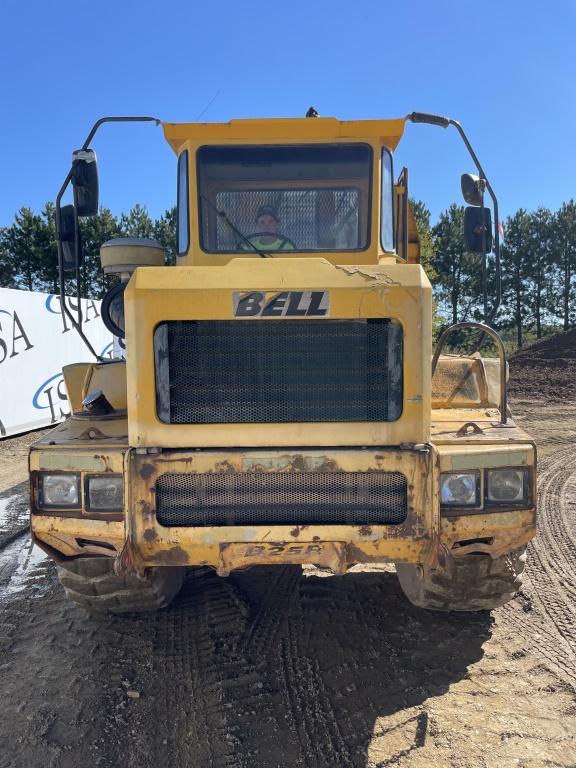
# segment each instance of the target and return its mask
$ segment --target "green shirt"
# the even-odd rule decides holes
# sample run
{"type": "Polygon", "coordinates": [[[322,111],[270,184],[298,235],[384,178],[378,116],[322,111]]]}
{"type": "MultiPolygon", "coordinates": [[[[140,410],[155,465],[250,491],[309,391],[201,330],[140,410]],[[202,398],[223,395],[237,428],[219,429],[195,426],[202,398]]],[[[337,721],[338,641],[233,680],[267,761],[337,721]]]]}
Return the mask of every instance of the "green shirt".
{"type": "MultiPolygon", "coordinates": [[[[290,243],[282,239],[278,238],[272,242],[266,243],[261,242],[260,237],[249,238],[250,242],[252,242],[258,250],[265,251],[294,250],[294,246],[290,243]]],[[[242,243],[242,248],[250,251],[250,249],[247,243],[242,243]]]]}

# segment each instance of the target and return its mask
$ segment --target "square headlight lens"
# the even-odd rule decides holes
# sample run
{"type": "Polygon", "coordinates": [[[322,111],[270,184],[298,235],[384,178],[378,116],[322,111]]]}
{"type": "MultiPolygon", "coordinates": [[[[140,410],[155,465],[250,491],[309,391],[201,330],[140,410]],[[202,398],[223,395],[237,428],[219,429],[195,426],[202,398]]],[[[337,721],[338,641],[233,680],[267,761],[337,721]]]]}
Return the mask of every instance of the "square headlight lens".
{"type": "Polygon", "coordinates": [[[440,493],[442,505],[462,506],[478,506],[479,472],[470,472],[468,473],[442,473],[440,480],[440,493]]]}
{"type": "Polygon", "coordinates": [[[506,468],[500,469],[487,470],[487,498],[489,502],[518,503],[527,501],[527,469],[518,469],[506,468]]]}
{"type": "Polygon", "coordinates": [[[79,489],[79,483],[80,479],[79,474],[73,473],[64,473],[60,474],[47,474],[41,475],[40,489],[41,491],[41,506],[66,507],[78,507],[80,498],[79,489]]]}
{"type": "Polygon", "coordinates": [[[124,508],[124,484],[122,479],[122,475],[111,475],[102,477],[88,477],[88,508],[94,510],[108,510],[116,512],[124,508]]]}
{"type": "Polygon", "coordinates": [[[88,478],[88,506],[90,510],[111,511],[118,511],[123,509],[123,480],[122,476],[102,476],[88,478]]]}

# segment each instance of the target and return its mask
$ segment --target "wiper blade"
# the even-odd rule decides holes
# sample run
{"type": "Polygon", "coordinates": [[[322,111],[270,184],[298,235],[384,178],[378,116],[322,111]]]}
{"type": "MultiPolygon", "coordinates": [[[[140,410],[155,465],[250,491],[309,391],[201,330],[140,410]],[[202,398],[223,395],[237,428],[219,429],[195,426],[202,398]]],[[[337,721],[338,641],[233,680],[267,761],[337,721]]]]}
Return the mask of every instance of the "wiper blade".
{"type": "Polygon", "coordinates": [[[216,213],[231,229],[237,236],[253,250],[259,254],[261,258],[266,258],[273,257],[274,254],[267,252],[261,250],[240,231],[232,222],[228,217],[226,212],[223,210],[219,210],[208,198],[201,194],[200,196],[201,200],[207,203],[216,213]]]}

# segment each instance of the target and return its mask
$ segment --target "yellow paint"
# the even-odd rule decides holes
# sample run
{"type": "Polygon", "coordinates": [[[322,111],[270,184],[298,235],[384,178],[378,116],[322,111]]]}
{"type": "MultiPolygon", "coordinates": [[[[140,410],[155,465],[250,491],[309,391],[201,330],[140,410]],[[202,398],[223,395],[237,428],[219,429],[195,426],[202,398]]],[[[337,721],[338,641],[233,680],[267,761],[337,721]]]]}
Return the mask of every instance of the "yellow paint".
{"type": "Polygon", "coordinates": [[[269,260],[236,258],[222,268],[197,267],[136,270],[125,292],[128,359],[127,364],[129,443],[134,446],[163,446],[175,448],[233,446],[396,445],[407,442],[421,443],[430,440],[430,366],[422,366],[422,359],[431,359],[431,286],[420,265],[373,265],[367,270],[355,268],[350,273],[317,256],[306,261],[306,270],[298,260],[279,258],[269,260]],[[151,339],[156,325],[162,321],[185,319],[233,319],[233,293],[239,291],[279,291],[288,289],[301,291],[314,290],[330,291],[330,318],[390,317],[400,322],[404,332],[404,412],[398,421],[383,423],[351,423],[171,425],[160,422],[156,415],[155,370],[151,339]]]}
{"type": "MultiPolygon", "coordinates": [[[[64,556],[118,554],[126,544],[137,565],[211,565],[222,573],[256,563],[317,562],[341,571],[357,562],[422,562],[433,559],[440,548],[459,554],[475,550],[498,556],[527,542],[535,533],[535,507],[447,518],[440,515],[439,488],[440,472],[508,466],[528,466],[533,499],[536,451],[528,435],[512,423],[502,428],[498,411],[499,382],[495,365],[472,358],[452,391],[446,384],[447,371],[461,364],[442,360],[437,373],[445,376],[433,402],[431,397],[432,307],[431,285],[419,263],[418,235],[412,210],[408,210],[407,252],[385,254],[380,245],[381,148],[395,149],[403,134],[404,120],[342,122],[329,117],[316,119],[236,120],[223,124],[163,124],[166,138],[176,153],[188,150],[190,247],[174,267],[137,267],[125,291],[128,363],[108,366],[81,364],[66,367],[65,376],[73,411],[80,411],[82,397],[90,389],[101,388],[117,409],[127,408],[127,418],[95,420],[73,417],[44,436],[31,450],[32,528],[35,539],[64,556]],[[234,292],[272,292],[289,291],[328,291],[331,318],[390,318],[402,324],[404,340],[404,409],[398,421],[387,423],[337,423],[174,425],[161,423],[156,414],[153,332],[158,322],[184,320],[233,320],[234,292]],[[199,239],[196,151],[204,145],[326,144],[339,142],[368,144],[372,150],[370,234],[365,251],[318,253],[286,252],[265,260],[248,251],[243,255],[203,253],[199,239]],[[164,472],[296,472],[298,467],[310,472],[336,467],[343,472],[401,472],[407,477],[409,510],[406,522],[399,525],[281,525],[204,527],[163,527],[156,522],[156,479],[164,472]],[[88,474],[111,472],[124,475],[124,522],[86,518],[85,499],[75,516],[37,514],[35,492],[38,471],[80,471],[83,485],[88,474]],[[462,392],[468,376],[473,376],[478,396],[473,400],[462,392]],[[479,434],[457,434],[466,421],[475,423],[479,434]]],[[[397,200],[407,191],[398,185],[394,191],[397,200]]]]}

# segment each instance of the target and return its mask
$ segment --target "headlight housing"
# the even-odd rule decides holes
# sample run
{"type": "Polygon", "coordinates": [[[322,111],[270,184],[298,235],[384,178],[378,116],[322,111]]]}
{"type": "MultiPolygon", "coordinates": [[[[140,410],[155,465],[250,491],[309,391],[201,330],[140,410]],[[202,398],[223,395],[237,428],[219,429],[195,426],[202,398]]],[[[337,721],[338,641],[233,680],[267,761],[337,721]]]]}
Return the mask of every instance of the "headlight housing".
{"type": "Polygon", "coordinates": [[[80,475],[77,473],[60,473],[56,474],[44,474],[40,475],[40,507],[56,507],[60,508],[65,507],[76,508],[80,507],[80,475]]]}
{"type": "Polygon", "coordinates": [[[464,473],[442,473],[440,477],[440,500],[442,506],[479,506],[480,498],[480,475],[478,471],[473,471],[464,473]]]}
{"type": "Polygon", "coordinates": [[[90,511],[121,511],[123,508],[123,477],[120,475],[104,475],[106,476],[89,477],[87,480],[87,506],[90,511]]]}
{"type": "Polygon", "coordinates": [[[528,473],[526,468],[503,468],[501,469],[491,469],[486,471],[486,499],[488,503],[509,504],[519,504],[527,502],[528,492],[528,473]]]}

